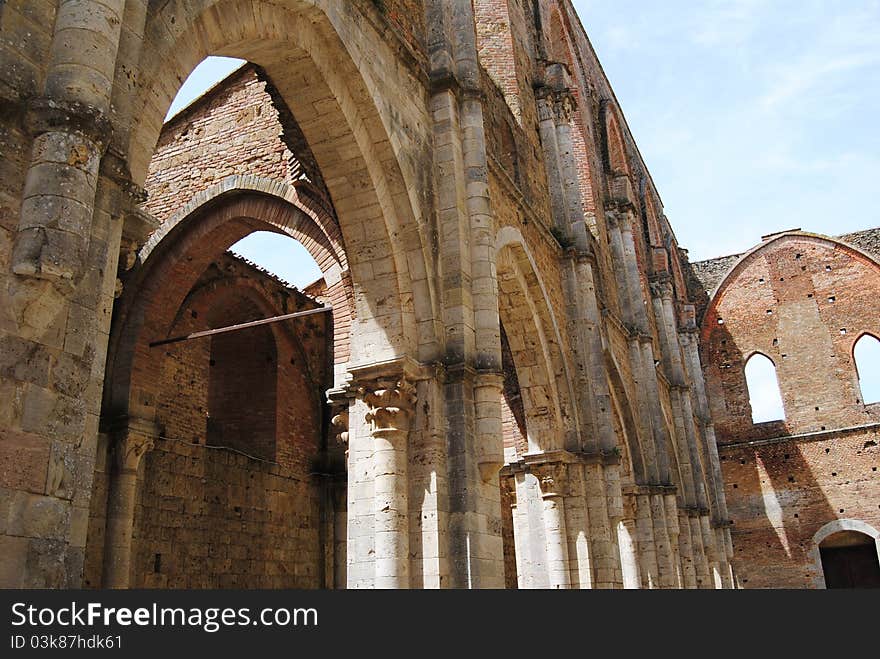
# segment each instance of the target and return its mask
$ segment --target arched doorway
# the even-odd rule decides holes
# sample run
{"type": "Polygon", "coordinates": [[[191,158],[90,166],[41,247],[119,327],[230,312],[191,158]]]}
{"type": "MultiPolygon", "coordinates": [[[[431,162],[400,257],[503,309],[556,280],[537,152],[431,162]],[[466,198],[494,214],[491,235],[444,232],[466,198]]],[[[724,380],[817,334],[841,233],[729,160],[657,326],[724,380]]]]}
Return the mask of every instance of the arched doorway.
{"type": "Polygon", "coordinates": [[[880,532],[862,521],[845,519],[832,521],[821,528],[814,537],[814,547],[812,551],[817,569],[822,577],[817,583],[826,588],[880,588],[880,532]]]}

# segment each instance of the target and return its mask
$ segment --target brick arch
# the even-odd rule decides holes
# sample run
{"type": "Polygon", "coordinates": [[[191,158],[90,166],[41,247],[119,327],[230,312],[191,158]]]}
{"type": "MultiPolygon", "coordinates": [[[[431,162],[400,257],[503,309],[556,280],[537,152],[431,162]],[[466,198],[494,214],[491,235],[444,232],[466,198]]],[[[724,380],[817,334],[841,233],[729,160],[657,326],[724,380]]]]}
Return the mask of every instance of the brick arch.
{"type": "Polygon", "coordinates": [[[631,177],[632,173],[628,162],[627,153],[618,115],[610,102],[606,101],[603,105],[604,127],[605,158],[608,171],[614,176],[626,176],[631,177]]]}
{"type": "Polygon", "coordinates": [[[789,231],[769,237],[739,258],[714,288],[700,326],[701,350],[716,433],[721,443],[745,439],[752,440],[853,426],[878,419],[878,409],[857,403],[861,396],[852,356],[853,336],[873,327],[864,319],[876,317],[880,307],[873,291],[880,282],[880,267],[875,258],[840,240],[803,231],[789,231]],[[751,411],[743,367],[746,359],[757,351],[768,357],[775,365],[786,418],[756,424],[751,411]]]}
{"type": "MultiPolygon", "coordinates": [[[[301,181],[290,184],[286,182],[249,175],[232,175],[196,194],[154,232],[140,250],[139,259],[145,261],[154,248],[183,222],[204,207],[214,203],[222,197],[230,197],[251,192],[264,207],[264,216],[268,218],[279,217],[278,228],[301,242],[313,257],[323,273],[333,267],[334,261],[342,271],[347,271],[348,263],[344,244],[338,222],[329,209],[324,208],[320,200],[320,194],[312,189],[312,184],[301,181]],[[290,212],[285,212],[283,201],[301,212],[290,219],[290,212]]],[[[228,214],[234,213],[235,209],[230,207],[228,214]]]]}
{"type": "Polygon", "coordinates": [[[350,330],[356,315],[348,261],[338,224],[330,213],[307,194],[309,185],[295,186],[250,176],[233,176],[197,194],[178,212],[156,230],[141,250],[139,256],[141,263],[145,263],[162,241],[179,239],[179,234],[188,230],[185,225],[190,222],[206,223],[198,231],[210,231],[220,224],[241,217],[255,218],[264,222],[269,230],[286,235],[300,242],[319,266],[327,284],[327,295],[333,307],[334,331],[334,362],[341,365],[347,363],[350,353],[350,330]]]}
{"type": "Polygon", "coordinates": [[[544,451],[563,448],[569,438],[576,442],[580,424],[573,405],[574,396],[567,362],[564,356],[560,330],[547,301],[548,297],[533,259],[518,230],[512,227],[504,227],[499,231],[496,243],[500,323],[504,326],[522,397],[529,452],[544,451]]]}
{"type": "MultiPolygon", "coordinates": [[[[257,230],[275,231],[299,239],[317,259],[323,270],[329,263],[338,268],[338,263],[311,218],[288,202],[264,194],[242,192],[217,197],[180,221],[159,240],[142,250],[143,260],[126,283],[122,298],[118,303],[111,330],[105,385],[104,415],[136,414],[148,417],[152,414],[148,401],[133,385],[140,371],[151,369],[149,342],[169,336],[175,317],[186,296],[212,261],[238,240],[257,230]]],[[[339,304],[333,343],[348,342],[347,327],[350,322],[351,307],[339,304]]],[[[345,286],[341,277],[338,285],[345,286]]]]}
{"type": "Polygon", "coordinates": [[[713,323],[717,321],[715,317],[717,308],[727,289],[736,278],[740,274],[745,270],[760,256],[784,242],[791,240],[799,240],[816,243],[833,250],[840,250],[847,254],[854,259],[877,269],[880,275],[880,261],[870,254],[841,240],[814,233],[798,231],[787,231],[771,237],[743,254],[725,273],[709,296],[709,302],[703,316],[701,341],[708,341],[713,329],[713,323]]]}
{"type": "Polygon", "coordinates": [[[135,119],[128,141],[127,152],[134,182],[142,183],[166,112],[183,78],[208,54],[242,57],[262,67],[297,121],[321,171],[345,237],[353,283],[363,294],[356,297],[359,321],[355,327],[371,334],[362,351],[354,344],[354,361],[360,363],[397,357],[405,353],[433,358],[438,348],[436,337],[419,342],[416,321],[438,322],[436,288],[428,266],[431,247],[424,245],[419,230],[429,219],[421,216],[421,200],[413,191],[420,188],[410,179],[417,174],[409,161],[397,155],[407,148],[388,127],[400,120],[389,75],[399,87],[408,82],[410,73],[388,64],[395,55],[368,21],[356,22],[334,2],[295,0],[284,4],[238,0],[201,0],[190,3],[167,3],[148,12],[141,58],[135,67],[139,72],[139,83],[126,100],[135,119]],[[414,290],[432,301],[417,308],[413,303],[414,290]]]}

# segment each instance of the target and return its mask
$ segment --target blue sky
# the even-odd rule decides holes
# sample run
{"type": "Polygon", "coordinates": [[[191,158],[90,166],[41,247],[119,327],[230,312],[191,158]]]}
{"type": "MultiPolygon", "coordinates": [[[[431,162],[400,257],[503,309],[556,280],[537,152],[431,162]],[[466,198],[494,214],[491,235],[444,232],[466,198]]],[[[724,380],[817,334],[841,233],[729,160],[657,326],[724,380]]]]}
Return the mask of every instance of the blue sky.
{"type": "Polygon", "coordinates": [[[694,260],[744,251],[769,232],[796,227],[833,235],[880,224],[880,215],[869,199],[880,178],[880,6],[879,0],[662,0],[574,0],[574,4],[610,80],[679,239],[694,260]]]}

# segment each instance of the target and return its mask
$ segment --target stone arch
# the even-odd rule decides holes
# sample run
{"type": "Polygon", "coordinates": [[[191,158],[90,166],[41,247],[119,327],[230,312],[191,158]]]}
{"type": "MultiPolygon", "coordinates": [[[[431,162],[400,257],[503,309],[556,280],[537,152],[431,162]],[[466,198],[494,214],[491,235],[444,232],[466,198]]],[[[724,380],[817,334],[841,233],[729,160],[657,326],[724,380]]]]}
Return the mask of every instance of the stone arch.
{"type": "MultiPolygon", "coordinates": [[[[435,337],[419,343],[415,327],[418,320],[437,323],[435,290],[428,268],[430,250],[420,238],[422,189],[406,176],[415,176],[415,165],[398,154],[411,145],[402,143],[404,132],[389,130],[393,103],[379,77],[408,74],[395,66],[382,66],[394,56],[367,21],[354,23],[337,3],[297,1],[284,4],[238,0],[204,0],[192,3],[168,3],[148,13],[138,70],[139,80],[131,102],[133,123],[127,148],[133,181],[141,183],[166,111],[186,73],[209,54],[242,57],[262,67],[296,119],[322,173],[348,246],[351,277],[359,292],[354,301],[365,312],[358,315],[372,345],[370,360],[399,357],[403,352],[431,358],[438,348],[435,337]],[[413,295],[429,300],[418,317],[413,295]]],[[[420,117],[407,117],[411,122],[425,119],[420,117]]]]}
{"type": "Polygon", "coordinates": [[[850,531],[860,533],[874,539],[878,558],[880,562],[880,532],[872,526],[860,520],[843,518],[830,521],[821,527],[813,536],[811,546],[808,552],[814,566],[815,574],[813,582],[815,587],[821,589],[826,588],[825,576],[821,558],[820,545],[824,540],[837,533],[850,531]]]}
{"type": "Polygon", "coordinates": [[[504,226],[498,233],[496,243],[500,322],[505,328],[522,395],[529,452],[544,451],[563,448],[569,436],[576,438],[579,424],[572,403],[574,398],[568,364],[563,355],[561,333],[548,303],[547,293],[533,259],[518,229],[504,226]]]}

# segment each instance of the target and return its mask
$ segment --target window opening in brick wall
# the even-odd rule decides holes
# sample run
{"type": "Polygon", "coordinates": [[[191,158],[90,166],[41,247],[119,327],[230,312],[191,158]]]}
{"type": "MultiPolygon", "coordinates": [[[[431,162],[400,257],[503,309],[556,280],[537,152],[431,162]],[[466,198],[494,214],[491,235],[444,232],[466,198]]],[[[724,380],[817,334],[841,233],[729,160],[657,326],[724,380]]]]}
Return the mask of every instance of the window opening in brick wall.
{"type": "Polygon", "coordinates": [[[784,408],[776,372],[776,368],[772,360],[760,353],[756,353],[747,360],[745,367],[745,375],[752,415],[752,423],[759,423],[785,419],[784,408]]]}
{"type": "Polygon", "coordinates": [[[855,344],[853,352],[856,372],[861,393],[861,400],[866,404],[880,402],[880,340],[869,334],[863,334],[855,344]]]}

